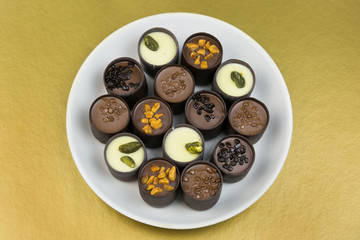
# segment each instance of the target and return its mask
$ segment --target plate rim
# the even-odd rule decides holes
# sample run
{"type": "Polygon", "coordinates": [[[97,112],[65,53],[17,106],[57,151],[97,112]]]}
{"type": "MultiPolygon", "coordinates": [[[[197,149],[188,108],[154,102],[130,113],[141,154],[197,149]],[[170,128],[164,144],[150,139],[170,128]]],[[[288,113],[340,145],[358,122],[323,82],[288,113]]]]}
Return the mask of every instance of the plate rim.
{"type": "Polygon", "coordinates": [[[278,177],[284,165],[289,152],[292,139],[293,125],[293,113],[290,95],[285,81],[278,67],[270,56],[263,47],[247,34],[240,29],[225,21],[209,16],[197,13],[181,12],[172,12],[168,13],[163,13],[147,16],[128,23],[125,25],[117,29],[105,38],[98,44],[94,48],[82,63],[73,81],[68,97],[66,112],[66,129],[68,145],[74,162],[80,174],[92,191],[104,202],[119,213],[136,221],[149,225],[162,228],[173,229],[195,229],[210,226],[227,220],[239,214],[249,208],[265,194],[273,184],[278,177]],[[281,167],[274,173],[274,177],[268,181],[262,191],[260,192],[245,206],[232,213],[225,214],[216,218],[216,221],[189,225],[184,224],[180,225],[167,225],[160,221],[153,219],[150,222],[129,211],[124,208],[119,211],[115,203],[109,198],[98,190],[97,187],[90,185],[91,180],[86,171],[79,166],[78,157],[72,148],[71,139],[68,137],[71,136],[70,131],[72,127],[70,125],[69,115],[71,102],[75,91],[76,86],[80,80],[79,77],[84,70],[84,67],[91,57],[93,55],[108,41],[120,32],[125,30],[138,22],[147,20],[153,18],[170,16],[168,15],[191,15],[194,17],[207,18],[208,20],[218,22],[226,25],[236,31],[240,32],[247,38],[248,42],[261,51],[266,60],[278,73],[281,77],[286,96],[289,101],[287,101],[289,114],[289,130],[287,133],[287,138],[288,140],[282,154],[281,163],[281,167]]]}

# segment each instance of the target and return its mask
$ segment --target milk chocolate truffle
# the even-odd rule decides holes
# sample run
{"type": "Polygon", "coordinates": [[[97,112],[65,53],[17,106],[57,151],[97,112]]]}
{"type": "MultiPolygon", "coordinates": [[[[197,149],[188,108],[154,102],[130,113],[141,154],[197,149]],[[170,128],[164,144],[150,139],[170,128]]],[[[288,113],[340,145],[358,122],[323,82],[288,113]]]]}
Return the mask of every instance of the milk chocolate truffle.
{"type": "Polygon", "coordinates": [[[146,161],[147,156],[145,147],[143,143],[137,136],[130,133],[119,133],[112,137],[107,143],[104,150],[104,158],[107,166],[111,174],[116,178],[123,181],[129,181],[137,179],[137,174],[140,167],[143,162],[146,161]]]}
{"type": "Polygon", "coordinates": [[[252,145],[246,138],[239,135],[230,135],[223,138],[217,143],[212,154],[211,160],[221,171],[223,176],[224,182],[236,182],[242,180],[247,174],[250,170],[254,163],[255,157],[255,151],[252,145]]]}
{"type": "Polygon", "coordinates": [[[148,91],[148,88],[144,72],[140,64],[135,60],[131,58],[124,57],[116,59],[109,64],[105,69],[103,79],[105,87],[108,93],[121,97],[126,101],[130,108],[140,99],[146,96],[148,91]]]}
{"type": "Polygon", "coordinates": [[[223,54],[223,50],[220,41],[215,37],[207,33],[200,32],[192,35],[185,40],[182,50],[181,59],[181,64],[188,68],[193,74],[197,85],[205,85],[211,82],[213,78],[215,72],[221,63],[223,54]]]}
{"type": "Polygon", "coordinates": [[[223,125],[226,115],[226,106],[224,100],[215,92],[207,90],[203,90],[194,93],[187,101],[185,108],[185,122],[189,123],[199,129],[203,135],[205,139],[209,139],[214,137],[218,135],[222,130],[223,125]]]}
{"type": "Polygon", "coordinates": [[[254,88],[255,82],[255,74],[253,70],[250,65],[243,61],[236,59],[230,59],[221,64],[217,70],[215,74],[213,82],[212,89],[220,95],[225,101],[228,107],[230,107],[232,103],[241,98],[250,96],[254,88]]]}
{"type": "Polygon", "coordinates": [[[143,200],[150,205],[154,207],[164,207],[172,203],[176,199],[178,192],[178,188],[180,180],[180,174],[178,169],[171,161],[161,158],[153,158],[146,162],[141,167],[139,171],[138,178],[138,185],[140,194],[143,200]]]}
{"type": "Polygon", "coordinates": [[[254,98],[243,98],[245,99],[240,99],[233,103],[229,111],[228,118],[228,133],[237,133],[241,135],[246,137],[253,145],[261,138],[267,127],[269,122],[269,113],[267,108],[264,103],[254,98]]]}
{"type": "Polygon", "coordinates": [[[171,160],[176,163],[179,169],[183,169],[186,165],[193,161],[200,160],[203,158],[204,153],[205,141],[200,131],[194,127],[190,125],[186,124],[178,124],[168,130],[163,139],[163,154],[164,158],[171,160]]]}
{"type": "Polygon", "coordinates": [[[118,97],[111,95],[102,95],[95,100],[92,104],[89,111],[89,116],[91,129],[93,134],[100,142],[105,143],[114,135],[120,132],[125,132],[128,128],[130,117],[130,113],[129,108],[126,102],[122,99],[118,97]]]}
{"type": "Polygon", "coordinates": [[[138,44],[138,53],[140,60],[140,62],[144,68],[146,73],[153,77],[154,77],[159,70],[163,67],[167,65],[174,64],[178,64],[178,59],[179,51],[178,42],[174,34],[166,29],[157,27],[147,30],[140,38],[138,44]]]}
{"type": "Polygon", "coordinates": [[[132,113],[132,124],[134,133],[141,138],[144,143],[146,147],[153,148],[161,146],[163,136],[169,129],[172,126],[173,116],[170,106],[166,102],[161,99],[157,97],[150,96],[142,99],[137,102],[134,107],[132,113]]]}
{"type": "Polygon", "coordinates": [[[161,69],[156,75],[154,85],[154,93],[158,96],[166,101],[170,106],[174,114],[180,113],[184,111],[185,103],[188,98],[194,91],[195,87],[195,83],[194,78],[191,72],[183,66],[179,65],[170,65],[161,69]]]}
{"type": "Polygon", "coordinates": [[[196,161],[189,164],[183,171],[181,177],[181,194],[182,198],[187,205],[192,208],[198,210],[205,210],[210,208],[214,206],[217,202],[220,196],[221,192],[223,179],[221,174],[217,167],[213,164],[209,162],[201,161],[196,161]]]}

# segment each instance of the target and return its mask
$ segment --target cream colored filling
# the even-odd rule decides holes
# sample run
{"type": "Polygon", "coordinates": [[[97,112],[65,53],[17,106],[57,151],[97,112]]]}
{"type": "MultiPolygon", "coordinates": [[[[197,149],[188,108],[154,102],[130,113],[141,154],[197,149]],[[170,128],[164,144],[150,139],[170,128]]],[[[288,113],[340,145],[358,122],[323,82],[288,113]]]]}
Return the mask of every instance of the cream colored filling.
{"type": "Polygon", "coordinates": [[[225,93],[231,96],[238,97],[246,95],[251,89],[253,85],[253,76],[250,70],[250,69],[243,65],[235,63],[231,63],[224,65],[218,72],[216,78],[217,83],[220,89],[225,93]],[[240,73],[244,77],[245,81],[245,86],[242,88],[238,88],[232,80],[231,77],[231,73],[232,71],[236,71],[240,73]]]}
{"type": "Polygon", "coordinates": [[[164,147],[167,154],[173,159],[179,162],[188,162],[193,160],[199,156],[200,155],[199,153],[195,154],[193,154],[189,153],[185,147],[187,143],[195,142],[199,141],[201,144],[202,142],[200,135],[194,130],[190,128],[186,127],[180,127],[172,130],[167,136],[164,147]]]}
{"type": "Polygon", "coordinates": [[[149,35],[158,43],[159,47],[157,51],[153,51],[146,47],[144,39],[141,41],[140,48],[140,53],[143,59],[147,62],[154,65],[163,65],[168,63],[175,57],[176,53],[176,44],[173,38],[167,34],[162,32],[154,32],[147,34],[149,35]]]}
{"type": "Polygon", "coordinates": [[[135,141],[138,142],[138,140],[130,136],[122,136],[113,140],[108,146],[106,152],[106,157],[109,164],[112,168],[120,172],[129,172],[139,167],[142,163],[142,161],[144,157],[144,148],[140,147],[136,152],[127,154],[128,153],[122,153],[118,150],[120,145],[135,141]],[[136,167],[132,168],[128,166],[119,159],[123,156],[128,156],[132,158],[135,162],[135,166],[136,167]]]}

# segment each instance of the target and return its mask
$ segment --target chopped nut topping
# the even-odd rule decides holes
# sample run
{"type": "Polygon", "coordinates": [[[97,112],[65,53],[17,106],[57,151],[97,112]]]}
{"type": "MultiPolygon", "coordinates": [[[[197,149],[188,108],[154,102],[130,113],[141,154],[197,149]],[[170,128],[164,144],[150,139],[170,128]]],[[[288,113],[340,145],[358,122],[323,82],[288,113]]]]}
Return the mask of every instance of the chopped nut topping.
{"type": "Polygon", "coordinates": [[[209,41],[207,41],[204,39],[198,39],[198,44],[194,43],[187,43],[186,45],[191,51],[190,56],[193,60],[194,58],[194,63],[195,65],[199,65],[203,69],[207,69],[208,65],[207,61],[213,58],[214,58],[214,54],[216,54],[220,53],[220,51],[216,45],[211,45],[209,41]]]}
{"type": "Polygon", "coordinates": [[[142,128],[144,133],[149,134],[153,133],[152,132],[152,129],[156,130],[162,127],[162,123],[160,118],[163,116],[163,113],[161,113],[155,114],[159,108],[160,108],[160,103],[156,101],[152,107],[148,104],[146,104],[144,105],[145,113],[144,111],[145,118],[142,118],[141,121],[142,123],[147,124],[142,128]]]}

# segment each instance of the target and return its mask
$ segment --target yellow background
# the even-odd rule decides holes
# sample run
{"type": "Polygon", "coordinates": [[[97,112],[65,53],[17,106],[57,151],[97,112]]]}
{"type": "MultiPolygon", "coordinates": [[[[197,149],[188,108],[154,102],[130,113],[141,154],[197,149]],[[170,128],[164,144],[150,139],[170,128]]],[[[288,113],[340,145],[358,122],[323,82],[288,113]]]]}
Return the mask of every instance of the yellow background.
{"type": "Polygon", "coordinates": [[[30,1],[0,0],[0,7],[0,165],[0,239],[271,239],[360,239],[360,59],[360,1],[241,1],[187,0],[178,2],[159,0],[137,1],[94,0],[30,1]],[[117,29],[139,18],[165,12],[192,12],[208,15],[230,23],[247,33],[266,49],[282,72],[291,96],[294,122],[293,136],[289,154],[281,173],[266,194],[247,210],[225,222],[205,228],[185,231],[161,229],[136,222],[110,208],[92,192],[80,175],[72,159],[67,142],[65,123],[67,98],[74,78],[83,61],[104,38],[117,29]]]}

